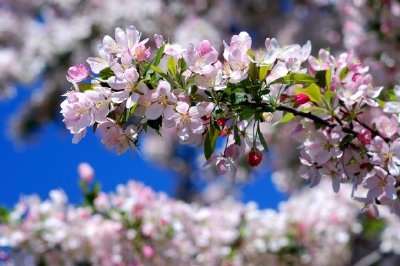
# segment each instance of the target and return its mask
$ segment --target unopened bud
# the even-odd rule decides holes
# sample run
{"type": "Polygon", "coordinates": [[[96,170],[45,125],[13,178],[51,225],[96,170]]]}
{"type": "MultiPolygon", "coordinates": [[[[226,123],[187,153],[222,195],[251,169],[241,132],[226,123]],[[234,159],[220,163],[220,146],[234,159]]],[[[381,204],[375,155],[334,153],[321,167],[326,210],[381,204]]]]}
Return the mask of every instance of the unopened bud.
{"type": "Polygon", "coordinates": [[[264,122],[271,122],[273,118],[273,113],[269,112],[263,112],[261,115],[262,118],[264,122]]]}
{"type": "Polygon", "coordinates": [[[370,131],[366,129],[364,129],[359,133],[357,135],[357,139],[364,145],[366,145],[371,144],[372,140],[372,136],[370,131]]]}
{"type": "Polygon", "coordinates": [[[249,152],[248,157],[248,162],[250,166],[254,167],[260,164],[263,158],[263,156],[262,152],[256,149],[249,152]]]}
{"type": "Polygon", "coordinates": [[[309,95],[308,97],[306,94],[301,93],[301,94],[296,95],[295,98],[295,102],[297,105],[301,105],[306,103],[310,101],[309,95]]]}
{"type": "Polygon", "coordinates": [[[93,182],[92,181],[94,177],[94,171],[90,164],[86,163],[80,163],[78,167],[78,173],[80,178],[83,182],[87,184],[91,182],[93,182]]]}
{"type": "Polygon", "coordinates": [[[218,118],[216,122],[219,127],[222,128],[224,127],[226,123],[226,119],[223,117],[219,117],[221,118],[218,118]]]}

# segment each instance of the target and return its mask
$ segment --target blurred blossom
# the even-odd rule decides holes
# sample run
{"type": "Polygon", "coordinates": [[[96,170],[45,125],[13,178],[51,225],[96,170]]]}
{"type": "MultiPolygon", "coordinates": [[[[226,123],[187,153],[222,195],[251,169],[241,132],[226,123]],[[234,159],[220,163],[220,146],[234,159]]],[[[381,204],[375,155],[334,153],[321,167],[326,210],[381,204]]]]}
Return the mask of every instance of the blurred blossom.
{"type": "Polygon", "coordinates": [[[92,182],[94,177],[94,171],[90,164],[83,162],[85,163],[80,163],[78,167],[78,173],[80,178],[83,182],[87,184],[92,182]]]}
{"type": "Polygon", "coordinates": [[[14,261],[21,265],[30,265],[26,262],[21,264],[23,258],[29,258],[30,263],[36,264],[41,260],[48,264],[55,262],[59,265],[79,264],[100,265],[167,265],[219,265],[229,263],[229,265],[286,265],[291,262],[297,265],[333,266],[348,265],[350,258],[349,244],[353,236],[360,234],[361,226],[357,219],[359,206],[348,199],[345,189],[337,195],[330,192],[329,184],[321,184],[320,189],[311,191],[307,190],[293,196],[289,201],[282,203],[278,210],[261,210],[253,203],[244,205],[229,199],[203,207],[188,204],[170,199],[161,193],[156,193],[139,183],[130,182],[126,185],[117,187],[117,192],[108,194],[102,193],[97,196],[95,210],[69,205],[62,191],[52,191],[50,200],[42,201],[34,196],[23,198],[10,213],[10,221],[0,226],[0,248],[8,245],[10,252],[5,253],[6,260],[12,265],[14,261]],[[304,206],[307,206],[308,215],[304,216],[304,206]]]}

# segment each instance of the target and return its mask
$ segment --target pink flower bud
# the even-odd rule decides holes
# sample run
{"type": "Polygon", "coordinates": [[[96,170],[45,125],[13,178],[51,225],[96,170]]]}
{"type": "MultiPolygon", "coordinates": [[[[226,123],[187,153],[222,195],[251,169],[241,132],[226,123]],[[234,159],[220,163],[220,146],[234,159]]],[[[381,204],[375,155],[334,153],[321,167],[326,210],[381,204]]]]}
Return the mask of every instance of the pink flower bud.
{"type": "Polygon", "coordinates": [[[305,94],[302,93],[295,96],[295,102],[297,105],[301,105],[306,103],[310,101],[310,98],[305,94]]]}
{"type": "Polygon", "coordinates": [[[235,145],[236,144],[231,144],[225,149],[224,154],[225,157],[230,158],[234,160],[236,160],[240,155],[240,151],[239,146],[235,145]]]}
{"type": "Polygon", "coordinates": [[[142,250],[143,254],[146,258],[149,258],[153,256],[154,254],[154,249],[149,245],[144,245],[142,250]]]}
{"type": "Polygon", "coordinates": [[[157,48],[161,48],[160,47],[165,44],[163,36],[158,34],[155,34],[154,37],[155,43],[157,48]]]}
{"type": "Polygon", "coordinates": [[[86,163],[80,163],[78,167],[78,172],[80,179],[84,182],[88,184],[88,183],[92,182],[92,181],[94,177],[94,171],[90,164],[86,163]]]}
{"type": "Polygon", "coordinates": [[[352,78],[352,81],[355,82],[361,77],[361,74],[359,73],[355,73],[352,78]]]}
{"type": "Polygon", "coordinates": [[[67,80],[71,82],[79,82],[83,80],[89,76],[89,68],[84,64],[78,64],[80,65],[73,66],[69,68],[67,74],[68,72],[67,80]]]}
{"type": "Polygon", "coordinates": [[[366,129],[364,129],[359,133],[357,134],[357,138],[363,145],[367,145],[371,143],[372,141],[372,136],[370,131],[366,129]]]}

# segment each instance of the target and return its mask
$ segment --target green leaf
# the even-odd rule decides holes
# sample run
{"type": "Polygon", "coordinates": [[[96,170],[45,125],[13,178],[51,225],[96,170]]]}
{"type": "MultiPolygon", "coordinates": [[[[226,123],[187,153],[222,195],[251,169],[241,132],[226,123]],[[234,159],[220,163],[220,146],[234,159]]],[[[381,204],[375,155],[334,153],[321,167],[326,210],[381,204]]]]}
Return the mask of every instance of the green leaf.
{"type": "Polygon", "coordinates": [[[163,70],[154,65],[151,65],[150,68],[155,72],[161,74],[165,74],[163,70]]]}
{"type": "Polygon", "coordinates": [[[325,94],[325,96],[328,102],[331,102],[335,95],[335,92],[334,92],[330,90],[328,90],[325,94]]]}
{"type": "Polygon", "coordinates": [[[307,74],[301,73],[291,73],[287,75],[278,79],[277,79],[270,83],[273,84],[277,83],[286,84],[291,84],[289,85],[298,84],[306,84],[315,83],[316,81],[316,79],[307,74]]]}
{"type": "Polygon", "coordinates": [[[380,108],[383,108],[386,103],[386,101],[380,99],[376,100],[378,101],[378,104],[380,108]]]}
{"type": "Polygon", "coordinates": [[[187,65],[184,59],[182,58],[181,57],[178,61],[178,64],[180,69],[180,73],[182,73],[186,71],[187,69],[187,65]]]}
{"type": "Polygon", "coordinates": [[[257,128],[258,136],[261,143],[264,148],[265,151],[269,151],[269,148],[267,142],[266,142],[260,129],[260,123],[258,123],[257,128]]]}
{"type": "Polygon", "coordinates": [[[392,101],[397,102],[397,100],[398,102],[397,97],[393,89],[389,89],[388,91],[387,89],[387,95],[390,101],[392,101]]]}
{"type": "Polygon", "coordinates": [[[322,103],[322,99],[320,89],[314,82],[307,87],[303,89],[299,88],[296,88],[295,91],[296,94],[303,94],[307,95],[310,99],[312,101],[316,103],[322,103]]]}
{"type": "Polygon", "coordinates": [[[147,122],[148,126],[149,126],[154,129],[158,131],[159,130],[161,129],[162,123],[162,116],[161,116],[155,120],[148,120],[147,122]]]}
{"type": "Polygon", "coordinates": [[[211,119],[210,120],[210,130],[207,132],[205,140],[204,149],[205,158],[208,160],[211,156],[214,150],[216,145],[216,141],[218,136],[218,130],[216,130],[213,126],[211,119]]]}
{"type": "Polygon", "coordinates": [[[322,115],[327,114],[330,112],[327,109],[315,106],[311,106],[311,107],[301,109],[302,112],[310,112],[314,114],[315,115],[322,115]]]}
{"type": "Polygon", "coordinates": [[[254,60],[255,58],[254,52],[250,49],[248,51],[247,49],[247,54],[250,58],[254,60]]]}
{"type": "Polygon", "coordinates": [[[339,144],[339,148],[342,150],[343,150],[351,143],[354,138],[356,138],[356,136],[352,134],[349,134],[345,136],[339,144]]]}
{"type": "Polygon", "coordinates": [[[157,66],[159,65],[165,49],[165,45],[162,45],[157,51],[154,59],[153,60],[152,65],[157,66]]]}
{"type": "Polygon", "coordinates": [[[114,73],[113,71],[112,71],[110,67],[108,67],[104,69],[99,72],[99,77],[104,80],[106,80],[111,77],[116,75],[114,73]]]}
{"type": "Polygon", "coordinates": [[[373,239],[377,239],[385,228],[386,224],[384,219],[380,218],[371,218],[367,217],[367,218],[362,219],[362,235],[367,237],[368,238],[373,239]]]}
{"type": "Polygon", "coordinates": [[[262,65],[264,66],[260,66],[259,71],[259,77],[260,81],[264,81],[266,79],[270,66],[268,65],[262,65]]]}
{"type": "Polygon", "coordinates": [[[239,146],[241,145],[241,140],[238,127],[237,125],[234,125],[233,130],[234,128],[234,136],[235,144],[239,146]]]}
{"type": "Polygon", "coordinates": [[[339,77],[341,81],[346,78],[349,72],[349,69],[346,67],[342,69],[339,74],[339,77]]]}
{"type": "Polygon", "coordinates": [[[230,96],[230,102],[232,105],[235,104],[239,104],[245,102],[247,100],[247,96],[246,93],[232,93],[230,96]]]}
{"type": "Polygon", "coordinates": [[[253,108],[245,107],[244,106],[242,110],[241,110],[239,114],[240,120],[249,120],[256,114],[257,110],[253,108]]]}
{"type": "Polygon", "coordinates": [[[80,93],[81,92],[83,92],[89,90],[93,90],[93,89],[95,85],[90,83],[79,83],[78,85],[80,93]]]}
{"type": "Polygon", "coordinates": [[[250,78],[254,81],[258,79],[258,73],[257,68],[255,63],[250,63],[249,69],[248,72],[250,78]]]}
{"type": "Polygon", "coordinates": [[[280,120],[279,123],[281,123],[281,124],[289,122],[295,118],[295,115],[291,113],[289,113],[285,114],[280,120]]]}
{"type": "Polygon", "coordinates": [[[7,222],[8,224],[9,218],[9,212],[6,207],[0,206],[0,223],[6,224],[7,222]]]}
{"type": "Polygon", "coordinates": [[[170,73],[173,77],[176,77],[177,70],[176,66],[176,62],[173,56],[172,56],[168,59],[167,63],[167,67],[170,73]]]}
{"type": "Polygon", "coordinates": [[[316,80],[316,84],[321,87],[322,87],[322,88],[326,86],[326,75],[327,71],[326,70],[322,70],[320,71],[316,71],[315,76],[316,80]]]}
{"type": "Polygon", "coordinates": [[[165,47],[165,45],[164,45],[157,49],[157,50],[156,54],[151,63],[148,63],[145,68],[144,73],[146,74],[150,68],[154,71],[157,72],[157,71],[153,69],[153,66],[156,67],[160,64],[161,58],[162,58],[165,47]]]}
{"type": "Polygon", "coordinates": [[[326,72],[325,79],[326,87],[328,91],[331,91],[332,75],[332,70],[330,67],[326,72]]]}

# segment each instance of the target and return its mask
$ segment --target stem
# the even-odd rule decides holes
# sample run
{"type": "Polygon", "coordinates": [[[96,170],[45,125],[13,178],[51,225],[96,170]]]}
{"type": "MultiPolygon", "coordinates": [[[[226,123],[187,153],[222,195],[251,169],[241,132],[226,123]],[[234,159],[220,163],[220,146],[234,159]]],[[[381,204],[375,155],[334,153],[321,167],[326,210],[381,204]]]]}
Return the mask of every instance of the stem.
{"type": "Polygon", "coordinates": [[[372,136],[379,136],[387,142],[391,141],[389,140],[391,139],[385,138],[377,131],[373,129],[363,122],[361,121],[360,121],[356,116],[355,121],[368,130],[374,135],[372,136]]]}
{"type": "MultiPolygon", "coordinates": [[[[321,118],[310,113],[306,113],[287,106],[281,105],[280,105],[276,107],[276,111],[277,110],[283,111],[291,113],[296,116],[299,116],[313,120],[315,122],[328,127],[333,128],[336,126],[336,125],[329,122],[321,118]]],[[[349,128],[343,127],[341,126],[342,129],[345,133],[357,135],[357,132],[349,128]]]]}

